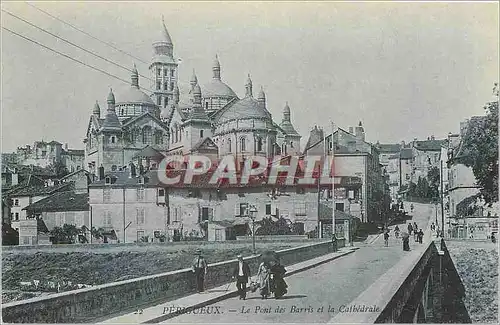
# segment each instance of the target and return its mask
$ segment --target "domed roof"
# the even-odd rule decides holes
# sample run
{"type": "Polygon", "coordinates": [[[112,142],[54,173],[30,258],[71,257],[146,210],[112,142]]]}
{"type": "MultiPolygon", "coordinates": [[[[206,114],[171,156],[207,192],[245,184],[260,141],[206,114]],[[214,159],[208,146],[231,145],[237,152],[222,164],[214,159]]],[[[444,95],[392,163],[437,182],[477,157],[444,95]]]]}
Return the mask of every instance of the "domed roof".
{"type": "Polygon", "coordinates": [[[221,114],[219,121],[222,122],[229,120],[245,118],[259,118],[271,119],[271,115],[266,109],[261,106],[257,100],[249,96],[237,101],[221,114]]]}
{"type": "Polygon", "coordinates": [[[205,98],[218,97],[226,97],[233,98],[238,97],[234,91],[226,84],[225,83],[218,79],[212,79],[211,81],[203,86],[203,97],[205,98]]]}
{"type": "Polygon", "coordinates": [[[136,104],[151,105],[156,105],[152,99],[144,92],[138,88],[134,86],[132,86],[126,91],[118,96],[116,97],[118,98],[117,105],[121,104],[130,103],[136,104]]]}

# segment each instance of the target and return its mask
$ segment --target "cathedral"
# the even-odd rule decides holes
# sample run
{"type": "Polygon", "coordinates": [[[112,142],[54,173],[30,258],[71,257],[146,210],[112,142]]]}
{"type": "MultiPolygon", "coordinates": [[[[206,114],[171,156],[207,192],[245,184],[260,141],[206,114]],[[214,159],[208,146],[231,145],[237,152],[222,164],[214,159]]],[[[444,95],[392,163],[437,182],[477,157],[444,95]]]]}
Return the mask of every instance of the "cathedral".
{"type": "MultiPolygon", "coordinates": [[[[84,140],[86,166],[92,174],[97,175],[100,166],[107,172],[120,170],[131,163],[140,163],[152,157],[160,158],[166,155],[183,155],[194,154],[207,155],[217,158],[227,155],[232,155],[242,160],[249,156],[257,155],[267,157],[279,155],[292,155],[300,153],[300,135],[295,129],[291,120],[291,111],[288,103],[285,104],[281,123],[274,122],[266,104],[266,95],[261,87],[255,97],[253,83],[249,75],[245,84],[245,95],[241,98],[222,80],[221,65],[216,55],[212,66],[213,78],[201,87],[194,71],[190,79],[189,89],[184,89],[182,99],[178,83],[178,62],[173,53],[174,45],[163,20],[161,39],[153,43],[154,56],[149,67],[152,84],[147,94],[139,84],[139,74],[135,66],[132,70],[130,88],[125,92],[116,96],[110,89],[104,113],[96,100],[89,121],[86,136],[84,140]]],[[[147,166],[155,168],[157,163],[147,166]]]]}

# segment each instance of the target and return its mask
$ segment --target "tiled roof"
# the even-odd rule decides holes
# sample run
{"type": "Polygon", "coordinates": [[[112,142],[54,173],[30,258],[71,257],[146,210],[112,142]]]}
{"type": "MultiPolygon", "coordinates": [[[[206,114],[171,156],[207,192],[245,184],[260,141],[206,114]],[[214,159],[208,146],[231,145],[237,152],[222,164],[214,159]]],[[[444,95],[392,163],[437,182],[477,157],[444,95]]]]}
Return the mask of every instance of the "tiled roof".
{"type": "Polygon", "coordinates": [[[23,209],[29,212],[43,212],[66,211],[85,211],[89,210],[89,205],[88,200],[89,198],[88,193],[76,193],[73,191],[65,191],[63,192],[58,192],[48,197],[34,203],[28,206],[23,209]]]}
{"type": "MultiPolygon", "coordinates": [[[[208,141],[209,144],[213,146],[214,146],[213,150],[217,150],[217,145],[208,137],[206,137],[201,139],[196,143],[194,144],[191,150],[192,152],[196,151],[202,147],[204,143],[208,141]]],[[[210,149],[212,149],[211,147],[210,149]]]]}
{"type": "Polygon", "coordinates": [[[71,183],[65,183],[54,186],[46,186],[48,187],[40,186],[32,186],[23,188],[11,195],[16,197],[23,196],[49,195],[59,191],[63,189],[67,189],[72,188],[73,184],[71,183]]]}
{"type": "Polygon", "coordinates": [[[378,143],[374,146],[379,150],[380,153],[396,153],[400,151],[401,149],[401,145],[399,144],[382,144],[378,143]]]}
{"type": "MultiPolygon", "coordinates": [[[[93,183],[89,184],[89,188],[97,188],[110,187],[119,188],[128,187],[132,188],[137,187],[160,187],[183,188],[240,188],[263,187],[279,187],[286,186],[287,174],[279,174],[275,182],[268,184],[269,179],[265,176],[251,176],[247,184],[240,184],[241,172],[236,172],[236,184],[232,184],[226,179],[219,179],[214,185],[210,182],[217,168],[217,164],[213,163],[212,168],[206,173],[199,175],[194,175],[191,184],[186,184],[182,183],[185,170],[181,169],[170,169],[166,171],[167,177],[172,178],[181,177],[178,183],[170,185],[163,184],[159,179],[157,170],[150,170],[144,173],[144,183],[139,183],[139,176],[131,177],[129,171],[121,171],[111,172],[105,175],[105,178],[109,176],[111,180],[110,184],[106,184],[106,179],[99,180],[93,183]]],[[[361,186],[361,180],[356,177],[342,177],[340,184],[346,187],[356,187],[361,186]]],[[[297,181],[303,177],[305,166],[299,162],[298,169],[293,183],[298,185],[297,181]]],[[[319,173],[317,167],[313,173],[313,178],[316,178],[319,173]]],[[[289,157],[281,158],[282,164],[286,164],[289,157]]],[[[268,168],[277,163],[277,161],[269,161],[268,168]]],[[[306,185],[303,187],[317,187],[317,185],[306,185]]],[[[332,185],[329,184],[322,185],[320,185],[326,188],[332,185]]],[[[139,174],[138,169],[136,169],[138,176],[139,174]]]]}
{"type": "Polygon", "coordinates": [[[443,145],[448,141],[446,140],[424,140],[422,141],[415,141],[414,144],[414,148],[418,150],[429,151],[440,151],[442,146],[443,145]]]}
{"type": "Polygon", "coordinates": [[[411,159],[413,156],[413,152],[411,148],[405,148],[401,150],[400,154],[400,158],[403,159],[411,159]]]}
{"type": "Polygon", "coordinates": [[[85,151],[84,150],[76,149],[70,149],[66,150],[63,150],[63,154],[74,155],[79,155],[83,156],[85,155],[85,151]]]}
{"type": "Polygon", "coordinates": [[[154,158],[152,159],[160,160],[164,158],[164,155],[159,151],[149,145],[148,145],[142,149],[134,155],[134,158],[139,157],[154,158]]]}

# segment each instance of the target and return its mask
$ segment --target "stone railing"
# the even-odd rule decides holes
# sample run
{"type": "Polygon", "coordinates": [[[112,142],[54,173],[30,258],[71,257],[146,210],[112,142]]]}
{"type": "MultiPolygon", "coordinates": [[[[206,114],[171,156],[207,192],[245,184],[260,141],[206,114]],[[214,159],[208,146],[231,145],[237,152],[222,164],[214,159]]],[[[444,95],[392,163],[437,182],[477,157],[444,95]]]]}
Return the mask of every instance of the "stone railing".
{"type": "MultiPolygon", "coordinates": [[[[2,309],[3,321],[11,323],[15,322],[34,323],[63,323],[88,322],[112,316],[168,301],[195,292],[194,276],[190,268],[116,282],[56,294],[3,304],[2,309]]],[[[331,242],[320,242],[283,250],[277,252],[283,265],[289,265],[317,257],[332,252],[331,242]]],[[[237,265],[237,260],[230,260],[209,265],[205,288],[209,289],[231,281],[232,271],[237,265]]],[[[246,258],[253,273],[256,272],[260,260],[257,255],[246,258]]],[[[338,248],[345,246],[343,240],[338,240],[338,248]]]]}
{"type": "Polygon", "coordinates": [[[403,259],[382,276],[358,297],[341,310],[329,323],[407,323],[420,322],[443,323],[462,323],[470,320],[462,300],[465,294],[463,285],[443,240],[438,239],[434,241],[429,239],[427,245],[409,252],[403,259]],[[442,311],[445,304],[449,313],[442,311]]]}

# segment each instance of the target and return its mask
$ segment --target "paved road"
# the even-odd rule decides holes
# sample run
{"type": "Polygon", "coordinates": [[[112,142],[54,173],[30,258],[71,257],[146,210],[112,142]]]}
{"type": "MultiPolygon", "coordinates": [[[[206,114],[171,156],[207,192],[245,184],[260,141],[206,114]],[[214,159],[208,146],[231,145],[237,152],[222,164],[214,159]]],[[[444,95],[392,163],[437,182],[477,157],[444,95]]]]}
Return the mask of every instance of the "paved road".
{"type": "MultiPolygon", "coordinates": [[[[383,238],[379,238],[371,245],[356,244],[360,249],[354,253],[304,272],[286,278],[289,288],[288,294],[282,299],[278,300],[272,299],[262,300],[257,293],[249,294],[245,302],[235,298],[219,302],[211,306],[205,307],[212,314],[185,314],[166,321],[165,323],[261,323],[284,322],[288,323],[305,322],[309,323],[318,322],[328,322],[339,310],[343,306],[347,305],[396,263],[397,263],[404,254],[400,241],[391,237],[390,247],[384,247],[383,238]]],[[[415,204],[414,221],[425,230],[434,207],[419,204],[415,204]]],[[[411,242],[411,246],[417,244],[411,242]]]]}

